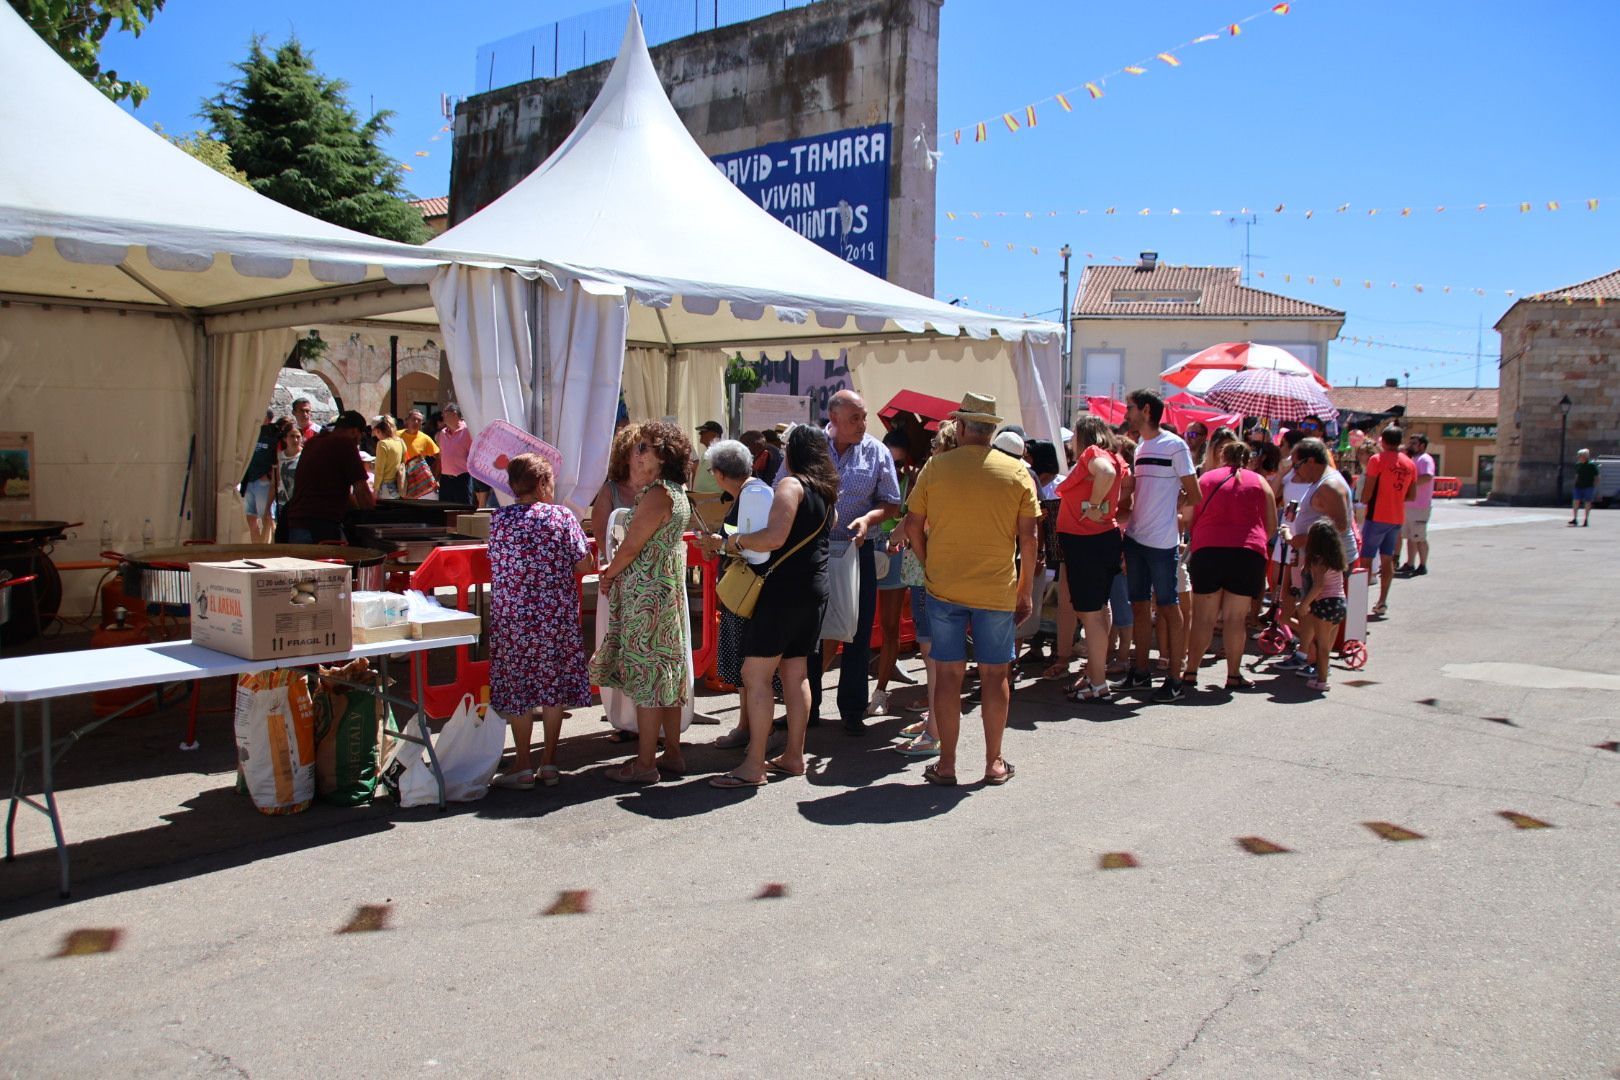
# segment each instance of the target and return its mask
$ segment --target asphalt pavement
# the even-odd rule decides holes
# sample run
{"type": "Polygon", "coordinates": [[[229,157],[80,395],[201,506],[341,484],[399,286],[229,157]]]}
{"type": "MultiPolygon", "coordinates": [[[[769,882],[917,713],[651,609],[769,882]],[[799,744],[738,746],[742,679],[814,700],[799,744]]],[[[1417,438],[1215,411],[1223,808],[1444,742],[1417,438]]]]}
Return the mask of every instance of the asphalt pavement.
{"type": "Polygon", "coordinates": [[[265,818],[234,792],[229,715],[206,717],[201,752],[181,754],[177,712],[108,725],[63,759],[61,802],[76,869],[74,899],[57,903],[48,824],[28,810],[17,821],[20,857],[0,874],[0,1075],[491,1076],[517,1075],[1259,1077],[1620,1077],[1620,751],[1617,514],[1571,530],[1558,512],[1448,505],[1436,511],[1431,574],[1395,583],[1389,619],[1372,624],[1366,668],[1338,671],[1325,698],[1291,675],[1263,673],[1253,693],[1202,690],[1179,704],[1072,705],[1030,668],[1018,682],[1006,750],[1018,773],[1004,788],[973,783],[983,751],[975,711],[966,716],[960,788],[931,787],[889,744],[909,715],[882,718],[859,740],[830,724],[811,733],[812,774],[737,793],[705,783],[739,756],[704,745],[730,726],[736,698],[708,695],[699,704],[727,723],[689,731],[690,777],[630,791],[602,779],[601,764],[623,760],[595,709],[577,711],[565,727],[563,783],[438,812],[385,805],[265,818]]]}

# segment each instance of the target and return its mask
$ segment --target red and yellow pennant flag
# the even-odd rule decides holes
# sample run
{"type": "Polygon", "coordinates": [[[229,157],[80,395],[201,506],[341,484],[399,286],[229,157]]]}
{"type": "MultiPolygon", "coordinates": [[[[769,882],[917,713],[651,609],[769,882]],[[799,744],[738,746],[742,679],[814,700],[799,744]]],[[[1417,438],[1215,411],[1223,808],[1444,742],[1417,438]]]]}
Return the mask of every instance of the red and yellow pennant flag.
{"type": "Polygon", "coordinates": [[[976,124],[975,142],[985,142],[987,139],[987,131],[985,122],[980,122],[976,124]]]}
{"type": "MultiPolygon", "coordinates": [[[[1205,34],[1193,39],[1192,43],[1196,44],[1219,39],[1219,34],[1205,34]]],[[[1235,34],[1237,24],[1232,24],[1235,34]]]]}
{"type": "Polygon", "coordinates": [[[1546,207],[1550,211],[1558,211],[1560,208],[1560,204],[1557,200],[1547,201],[1546,207]]]}
{"type": "Polygon", "coordinates": [[[1072,106],[1066,96],[1062,93],[1055,95],[1055,99],[1062,109],[1066,112],[1072,112],[1072,106]]]}
{"type": "Polygon", "coordinates": [[[1034,105],[1028,105],[1025,110],[1027,126],[1031,128],[1037,126],[1036,110],[1034,105]]]}
{"type": "Polygon", "coordinates": [[[1271,12],[1280,15],[1287,15],[1291,9],[1291,3],[1283,2],[1272,5],[1271,12]]]}
{"type": "Polygon", "coordinates": [[[1593,198],[1586,200],[1586,203],[1588,210],[1593,211],[1597,210],[1599,205],[1599,199],[1593,198]]]}
{"type": "Polygon", "coordinates": [[[1017,132],[1020,128],[1020,124],[1011,113],[1003,113],[1003,119],[1009,131],[1017,132]]]}
{"type": "Polygon", "coordinates": [[[1180,66],[1180,61],[1173,55],[1167,52],[1161,52],[1155,57],[1170,66],[1175,67],[1180,66]]]}
{"type": "Polygon", "coordinates": [[[1238,36],[1242,32],[1240,24],[1234,23],[1229,25],[1228,30],[1229,36],[1238,36]]]}
{"type": "Polygon", "coordinates": [[[1126,66],[1123,70],[1127,73],[1139,76],[1146,73],[1146,69],[1142,67],[1133,65],[1131,66],[1126,66]]]}
{"type": "Polygon", "coordinates": [[[1519,209],[1521,213],[1528,213],[1531,209],[1531,203],[1527,202],[1521,202],[1519,205],[1519,209]]]}
{"type": "Polygon", "coordinates": [[[953,136],[955,145],[960,145],[962,134],[961,129],[955,129],[953,136]]]}
{"type": "Polygon", "coordinates": [[[1104,95],[1103,91],[1094,83],[1086,83],[1085,88],[1092,99],[1101,99],[1104,95]]]}

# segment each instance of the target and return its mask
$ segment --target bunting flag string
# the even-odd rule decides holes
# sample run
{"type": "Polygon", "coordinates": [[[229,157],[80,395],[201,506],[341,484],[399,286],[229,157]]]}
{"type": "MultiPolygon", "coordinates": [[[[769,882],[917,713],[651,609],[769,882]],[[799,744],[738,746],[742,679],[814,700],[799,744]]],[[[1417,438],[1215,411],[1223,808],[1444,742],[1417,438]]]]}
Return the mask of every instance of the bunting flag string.
{"type": "MultiPolygon", "coordinates": [[[[1387,286],[1383,280],[1342,274],[1336,275],[1274,270],[1254,270],[1252,287],[1263,289],[1280,285],[1300,284],[1341,289],[1382,290],[1387,286]]],[[[1389,290],[1408,290],[1416,295],[1495,296],[1536,299],[1536,295],[1510,288],[1442,285],[1437,286],[1411,282],[1387,281],[1389,290]]],[[[982,250],[997,251],[1004,247],[1007,253],[1042,256],[1043,247],[1007,242],[995,243],[982,237],[978,242],[982,250]]],[[[1136,256],[1109,255],[1102,259],[1094,252],[1074,253],[1082,256],[1086,262],[1124,264],[1136,261],[1136,256]]],[[[936,235],[936,243],[947,241],[971,245],[973,237],[936,235]]],[[[1165,269],[1184,269],[1188,267],[1159,263],[1165,269]]],[[[1049,244],[1045,249],[1049,258],[1056,252],[1049,244]]]]}
{"type": "MultiPolygon", "coordinates": [[[[1179,207],[1144,207],[1133,210],[1128,207],[1081,208],[1077,209],[941,211],[946,220],[1004,218],[1055,218],[1071,216],[1115,216],[1121,214],[1183,218],[1197,220],[1207,217],[1248,216],[1252,214],[1268,214],[1274,217],[1296,216],[1306,220],[1315,220],[1319,215],[1315,208],[1289,210],[1287,201],[1268,206],[1244,206],[1233,209],[1185,210],[1179,207]]],[[[1414,206],[1391,207],[1391,216],[1406,218],[1446,215],[1508,212],[1523,215],[1539,212],[1555,213],[1562,211],[1562,199],[1539,200],[1503,200],[1461,204],[1439,204],[1430,209],[1414,206]]],[[[1364,219],[1378,216],[1383,207],[1358,208],[1349,203],[1341,203],[1331,208],[1335,215],[1364,219]]],[[[1589,212],[1597,212],[1605,200],[1601,196],[1571,200],[1572,207],[1582,207],[1589,212]]]]}
{"type": "Polygon", "coordinates": [[[1010,133],[1037,126],[1036,107],[1053,101],[1066,112],[1073,112],[1069,96],[1085,91],[1092,100],[1102,99],[1108,79],[1121,75],[1143,76],[1154,61],[1172,69],[1183,65],[1177,53],[1200,44],[1241,35],[1245,25],[1268,15],[1282,16],[1291,13],[1291,3],[1273,3],[1268,7],[1234,22],[1224,24],[1220,32],[1203,34],[1155,54],[1150,60],[1144,60],[1092,78],[1039,101],[974,123],[961,125],[953,129],[953,142],[960,146],[964,131],[973,131],[973,142],[979,143],[988,141],[988,126],[999,120],[1005,123],[1010,133]],[[1015,113],[1025,116],[1023,122],[1017,121],[1015,113]]]}

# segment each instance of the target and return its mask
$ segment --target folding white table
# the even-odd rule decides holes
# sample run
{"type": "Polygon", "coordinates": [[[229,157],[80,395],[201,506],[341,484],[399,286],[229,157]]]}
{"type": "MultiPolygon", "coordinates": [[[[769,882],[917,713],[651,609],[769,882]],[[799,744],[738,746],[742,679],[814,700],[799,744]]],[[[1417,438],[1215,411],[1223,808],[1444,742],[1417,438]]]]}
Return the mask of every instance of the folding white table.
{"type": "Polygon", "coordinates": [[[414,718],[415,731],[401,730],[395,736],[425,746],[439,789],[441,811],[445,806],[443,780],[424,714],[417,706],[422,687],[413,685],[411,697],[388,694],[389,657],[475,643],[475,634],[414,640],[396,640],[358,645],[349,651],[269,660],[248,660],[181,641],[0,659],[0,703],[13,703],[14,771],[6,831],[5,861],[14,861],[14,826],[19,805],[27,805],[50,818],[60,865],[60,896],[69,896],[69,859],[54,790],[53,769],[69,749],[84,736],[152,697],[160,699],[164,685],[269,670],[342,664],[358,658],[374,659],[382,679],[381,697],[414,718]],[[56,698],[99,691],[152,686],[153,691],[113,713],[72,730],[58,740],[53,735],[51,703],[56,698]],[[35,754],[40,755],[41,801],[22,794],[26,759],[35,754]],[[24,705],[36,701],[40,711],[40,746],[25,749],[24,705]]]}

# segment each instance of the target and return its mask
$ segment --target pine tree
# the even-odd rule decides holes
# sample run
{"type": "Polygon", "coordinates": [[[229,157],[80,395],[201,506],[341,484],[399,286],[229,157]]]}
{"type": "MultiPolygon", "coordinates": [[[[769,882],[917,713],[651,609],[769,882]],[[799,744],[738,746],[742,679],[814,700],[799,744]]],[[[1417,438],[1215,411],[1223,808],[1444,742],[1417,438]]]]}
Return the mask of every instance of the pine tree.
{"type": "Polygon", "coordinates": [[[241,79],[223,86],[220,95],[204,101],[202,114],[211,126],[211,134],[229,145],[232,164],[246,174],[253,189],[288,206],[340,226],[406,243],[422,243],[429,235],[419,212],[403,200],[402,166],[382,152],[377,139],[389,131],[390,112],[379,112],[363,123],[347,101],[347,84],[320,74],[311,55],[293,38],[270,55],[264,50],[262,37],[253,39],[247,59],[236,65],[241,79]]]}

